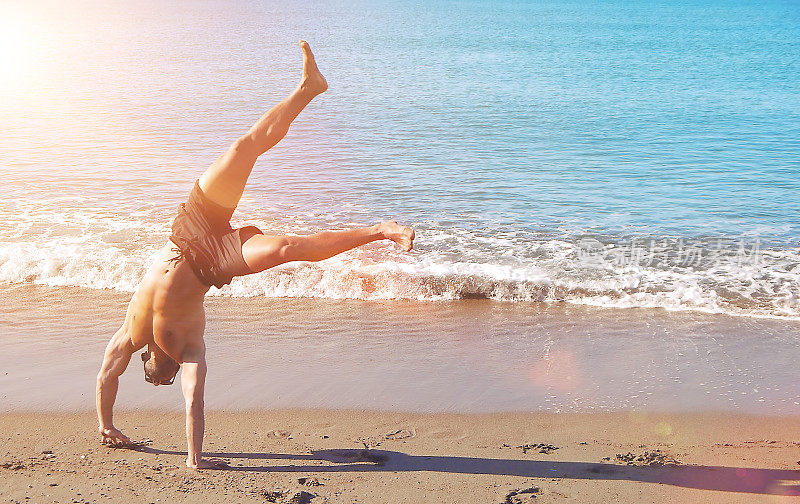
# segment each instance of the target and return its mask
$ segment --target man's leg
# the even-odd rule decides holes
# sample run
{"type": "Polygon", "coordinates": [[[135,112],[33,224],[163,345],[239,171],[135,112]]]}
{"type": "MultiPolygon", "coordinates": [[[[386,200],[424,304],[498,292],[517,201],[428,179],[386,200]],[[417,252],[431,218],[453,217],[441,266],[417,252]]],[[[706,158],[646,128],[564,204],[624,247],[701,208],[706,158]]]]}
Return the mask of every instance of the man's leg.
{"type": "Polygon", "coordinates": [[[340,231],[326,231],[306,236],[273,236],[257,234],[250,237],[243,243],[242,250],[246,264],[254,274],[286,262],[295,261],[320,261],[370,242],[386,239],[393,241],[406,251],[411,250],[415,236],[414,232],[411,228],[398,224],[394,221],[388,221],[373,226],[340,231]]]}
{"type": "Polygon", "coordinates": [[[234,142],[229,149],[208,168],[200,178],[199,184],[206,196],[217,204],[229,208],[235,208],[238,204],[247,181],[257,158],[279,142],[287,133],[291,123],[310,102],[315,97],[327,89],[327,83],[317,67],[312,53],[306,41],[300,41],[303,54],[303,74],[300,84],[287,98],[267,112],[246,134],[234,142]]]}

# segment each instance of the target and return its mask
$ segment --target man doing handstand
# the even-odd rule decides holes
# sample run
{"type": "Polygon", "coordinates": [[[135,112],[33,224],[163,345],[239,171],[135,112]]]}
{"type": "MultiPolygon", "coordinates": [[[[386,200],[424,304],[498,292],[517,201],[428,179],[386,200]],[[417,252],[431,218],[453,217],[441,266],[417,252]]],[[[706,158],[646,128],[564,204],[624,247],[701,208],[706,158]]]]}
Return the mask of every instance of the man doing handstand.
{"type": "Polygon", "coordinates": [[[160,251],[130,301],[123,325],[109,341],[97,379],[96,404],[102,441],[117,444],[129,443],[130,439],[113,426],[113,408],[118,388],[118,378],[126,369],[133,353],[148,345],[148,350],[143,353],[145,380],[155,385],[171,384],[181,367],[181,383],[186,406],[187,466],[193,468],[217,467],[219,461],[202,458],[204,424],[204,386],[206,374],[205,348],[203,336],[205,321],[203,302],[205,294],[212,285],[220,287],[230,282],[233,277],[256,273],[289,261],[319,261],[370,242],[385,239],[391,240],[407,251],[412,248],[414,233],[412,229],[390,221],[363,228],[341,231],[327,231],[307,236],[266,236],[256,227],[247,227],[233,230],[229,223],[257,158],[279,142],[286,134],[292,122],[313,98],[327,90],[327,82],[319,71],[308,43],[300,41],[303,54],[303,74],[299,85],[289,96],[259,119],[257,123],[206,170],[195,184],[186,203],[182,204],[173,223],[170,239],[160,251]]]}

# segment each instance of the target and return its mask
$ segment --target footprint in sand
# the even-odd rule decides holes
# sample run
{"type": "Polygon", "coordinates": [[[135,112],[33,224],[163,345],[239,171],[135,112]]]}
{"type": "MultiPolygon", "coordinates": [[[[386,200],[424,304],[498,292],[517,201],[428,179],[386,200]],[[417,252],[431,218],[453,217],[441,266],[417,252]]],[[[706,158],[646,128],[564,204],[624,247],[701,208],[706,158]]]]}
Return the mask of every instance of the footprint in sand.
{"type": "Polygon", "coordinates": [[[299,484],[306,486],[324,486],[324,483],[320,482],[319,479],[312,477],[301,477],[297,480],[299,484]]]}
{"type": "Polygon", "coordinates": [[[414,430],[403,429],[399,429],[388,433],[383,436],[387,440],[398,440],[410,438],[415,437],[415,433],[414,430]]]}
{"type": "Polygon", "coordinates": [[[269,503],[284,504],[310,504],[311,502],[316,496],[315,494],[304,491],[294,492],[287,490],[281,490],[271,491],[265,490],[260,493],[269,503]]]}
{"type": "Polygon", "coordinates": [[[550,454],[556,450],[560,449],[560,448],[548,443],[534,443],[530,444],[526,444],[516,447],[522,449],[523,453],[527,453],[532,450],[537,451],[542,454],[550,454]]]}
{"type": "Polygon", "coordinates": [[[505,498],[504,504],[527,504],[534,503],[537,496],[539,496],[543,493],[539,487],[535,486],[523,489],[517,489],[513,490],[506,495],[505,498]]]}
{"type": "Polygon", "coordinates": [[[25,469],[26,466],[20,461],[18,460],[11,460],[11,461],[0,464],[0,468],[3,468],[12,470],[16,471],[17,470],[25,469]]]}
{"type": "Polygon", "coordinates": [[[681,465],[680,463],[676,458],[665,452],[659,449],[651,451],[645,451],[639,455],[632,452],[628,452],[624,454],[620,453],[616,454],[616,459],[621,462],[628,464],[626,465],[649,466],[681,465]]]}

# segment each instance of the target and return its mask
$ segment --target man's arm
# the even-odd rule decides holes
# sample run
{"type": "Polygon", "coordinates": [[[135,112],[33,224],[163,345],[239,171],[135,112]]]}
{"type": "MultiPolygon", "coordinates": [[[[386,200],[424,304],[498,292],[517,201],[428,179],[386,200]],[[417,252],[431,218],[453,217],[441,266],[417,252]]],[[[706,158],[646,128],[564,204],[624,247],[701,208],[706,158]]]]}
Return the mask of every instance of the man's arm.
{"type": "Polygon", "coordinates": [[[196,351],[185,352],[182,366],[181,383],[186,405],[187,458],[186,463],[187,467],[195,469],[220,469],[229,466],[225,461],[215,458],[202,458],[202,450],[205,424],[204,413],[204,387],[207,370],[204,347],[196,351]]]}
{"type": "Polygon", "coordinates": [[[204,416],[204,387],[207,368],[204,349],[200,349],[185,356],[182,365],[181,383],[186,405],[186,421],[187,453],[186,466],[192,468],[203,468],[202,449],[205,423],[204,416]]]}
{"type": "Polygon", "coordinates": [[[99,430],[103,442],[109,442],[114,445],[129,443],[130,439],[113,426],[113,409],[118,389],[118,379],[127,367],[134,350],[133,345],[123,325],[112,338],[106,348],[102,365],[97,377],[96,392],[96,403],[99,425],[99,430]]]}

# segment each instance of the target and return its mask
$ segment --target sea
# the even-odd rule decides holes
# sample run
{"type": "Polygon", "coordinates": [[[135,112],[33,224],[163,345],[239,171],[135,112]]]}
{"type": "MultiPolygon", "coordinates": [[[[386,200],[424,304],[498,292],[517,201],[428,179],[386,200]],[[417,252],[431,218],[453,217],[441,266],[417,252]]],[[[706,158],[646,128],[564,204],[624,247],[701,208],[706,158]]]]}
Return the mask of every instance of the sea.
{"type": "MultiPolygon", "coordinates": [[[[374,243],[318,263],[290,263],[210,291],[207,337],[212,368],[209,407],[333,407],[446,411],[742,410],[768,414],[800,413],[800,2],[719,0],[363,1],[132,0],[128,2],[11,0],[0,5],[0,409],[92,408],[94,375],[107,340],[121,322],[126,302],[170,232],[171,221],[195,180],[240,134],[297,85],[301,70],[300,38],[309,42],[330,88],[301,114],[284,140],[258,160],[232,224],[257,226],[268,234],[305,234],[395,219],[416,229],[415,250],[406,254],[387,242],[374,243]]],[[[181,405],[179,395],[145,387],[136,361],[130,368],[131,407],[181,405]]]]}

